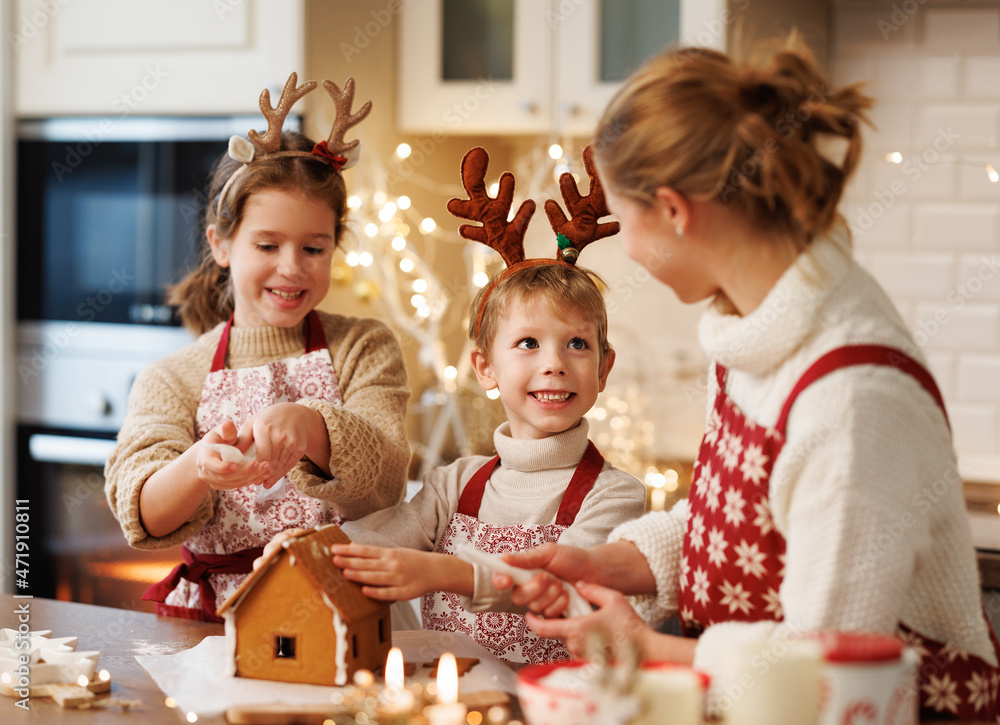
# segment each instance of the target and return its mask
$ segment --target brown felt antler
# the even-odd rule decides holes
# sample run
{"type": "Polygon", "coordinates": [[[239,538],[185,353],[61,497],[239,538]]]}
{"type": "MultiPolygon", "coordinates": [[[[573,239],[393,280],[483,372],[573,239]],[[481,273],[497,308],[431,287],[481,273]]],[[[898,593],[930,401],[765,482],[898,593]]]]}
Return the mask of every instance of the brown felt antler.
{"type": "Polygon", "coordinates": [[[586,171],[590,179],[589,193],[585,196],[580,195],[576,181],[570,172],[561,174],[559,182],[562,195],[570,214],[568,219],[557,201],[550,199],[545,202],[544,208],[552,229],[556,233],[561,256],[565,261],[574,264],[583,248],[593,241],[616,234],[619,230],[619,222],[610,222],[600,223],[599,219],[609,214],[602,186],[594,167],[592,150],[589,145],[583,149],[583,158],[586,171]]]}
{"type": "Polygon", "coordinates": [[[287,81],[276,105],[272,109],[269,89],[264,89],[260,95],[259,105],[262,113],[268,122],[268,130],[262,135],[255,130],[249,131],[248,137],[261,154],[270,154],[279,150],[281,142],[282,127],[287,116],[295,102],[317,87],[316,81],[307,81],[301,87],[297,87],[297,74],[293,71],[287,81]]]}
{"type": "Polygon", "coordinates": [[[329,136],[327,140],[327,148],[331,154],[342,156],[359,145],[360,141],[356,139],[350,142],[344,142],[344,136],[348,129],[356,125],[366,118],[372,108],[372,104],[370,100],[360,107],[356,113],[352,114],[351,109],[354,100],[355,88],[353,76],[346,80],[342,91],[333,81],[324,80],[322,84],[334,102],[336,109],[336,116],[329,136]]]}
{"type": "Polygon", "coordinates": [[[485,244],[498,252],[508,267],[525,260],[524,237],[530,219],[536,208],[535,202],[529,199],[523,202],[512,220],[508,220],[513,201],[514,175],[506,171],[500,177],[499,190],[495,199],[489,196],[485,184],[485,177],[489,162],[488,154],[483,147],[473,147],[464,157],[461,166],[463,184],[469,199],[452,198],[447,204],[448,211],[456,217],[482,223],[482,227],[462,224],[458,231],[464,238],[485,244]]]}

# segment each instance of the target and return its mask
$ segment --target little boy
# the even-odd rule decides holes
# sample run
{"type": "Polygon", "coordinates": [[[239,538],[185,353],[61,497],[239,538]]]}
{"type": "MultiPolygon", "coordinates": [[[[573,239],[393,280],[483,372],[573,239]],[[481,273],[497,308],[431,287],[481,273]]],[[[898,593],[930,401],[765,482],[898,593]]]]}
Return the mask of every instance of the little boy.
{"type": "MultiPolygon", "coordinates": [[[[479,384],[486,390],[498,389],[508,420],[493,433],[497,457],[468,456],[428,473],[414,499],[341,525],[354,544],[334,547],[333,563],[375,600],[405,600],[423,596],[423,628],[464,632],[505,661],[520,663],[570,659],[561,641],[541,638],[527,628],[523,611],[510,601],[510,592],[493,586],[489,571],[453,555],[467,544],[490,553],[519,551],[554,541],[584,547],[604,543],[615,526],[644,514],[645,488],[636,478],[609,465],[589,441],[586,414],[604,388],[615,357],[607,338],[607,314],[602,294],[589,273],[561,260],[523,261],[497,276],[472,302],[469,333],[476,345],[471,358],[479,384]]],[[[284,535],[267,545],[270,551],[284,535]]]]}

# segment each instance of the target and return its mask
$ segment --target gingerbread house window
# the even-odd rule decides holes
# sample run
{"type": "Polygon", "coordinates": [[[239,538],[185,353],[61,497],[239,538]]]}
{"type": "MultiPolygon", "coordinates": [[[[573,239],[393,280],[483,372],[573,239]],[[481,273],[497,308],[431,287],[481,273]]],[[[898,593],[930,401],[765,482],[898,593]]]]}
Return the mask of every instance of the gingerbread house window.
{"type": "Polygon", "coordinates": [[[288,636],[278,635],[275,638],[275,659],[296,659],[296,638],[288,636]]]}
{"type": "Polygon", "coordinates": [[[379,619],[378,624],[378,635],[379,643],[385,643],[385,623],[384,619],[379,619]]]}

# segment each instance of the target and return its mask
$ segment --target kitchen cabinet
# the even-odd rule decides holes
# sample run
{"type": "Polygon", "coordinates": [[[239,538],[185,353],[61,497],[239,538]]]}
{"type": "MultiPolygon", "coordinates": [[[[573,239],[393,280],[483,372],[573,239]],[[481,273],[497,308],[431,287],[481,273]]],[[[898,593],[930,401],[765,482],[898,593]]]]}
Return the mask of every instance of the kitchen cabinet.
{"type": "Polygon", "coordinates": [[[517,134],[560,133],[570,135],[590,135],[608,101],[628,74],[648,57],[671,45],[688,44],[724,50],[735,28],[750,36],[763,27],[769,33],[805,25],[808,36],[824,35],[828,2],[796,3],[786,0],[623,0],[408,0],[401,9],[398,61],[398,125],[403,132],[457,134],[494,133],[517,134]]]}
{"type": "Polygon", "coordinates": [[[16,89],[13,105],[18,116],[96,115],[110,117],[134,115],[189,114],[258,114],[257,99],[263,86],[279,93],[290,72],[302,70],[303,0],[91,0],[16,0],[12,32],[5,38],[14,48],[16,89]]]}

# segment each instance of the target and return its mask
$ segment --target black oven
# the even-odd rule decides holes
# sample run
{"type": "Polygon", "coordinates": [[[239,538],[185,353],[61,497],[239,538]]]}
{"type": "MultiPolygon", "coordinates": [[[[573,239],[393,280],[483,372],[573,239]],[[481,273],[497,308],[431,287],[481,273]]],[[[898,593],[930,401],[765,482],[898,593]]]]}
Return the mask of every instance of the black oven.
{"type": "Polygon", "coordinates": [[[116,606],[135,607],[145,586],[164,575],[178,555],[130,551],[104,499],[103,464],[125,415],[128,391],[143,366],[191,341],[165,298],[167,286],[182,277],[198,250],[204,190],[213,163],[226,150],[229,137],[263,125],[261,118],[148,118],[23,120],[18,126],[16,195],[17,317],[17,497],[32,501],[32,515],[32,594],[116,606]]]}

